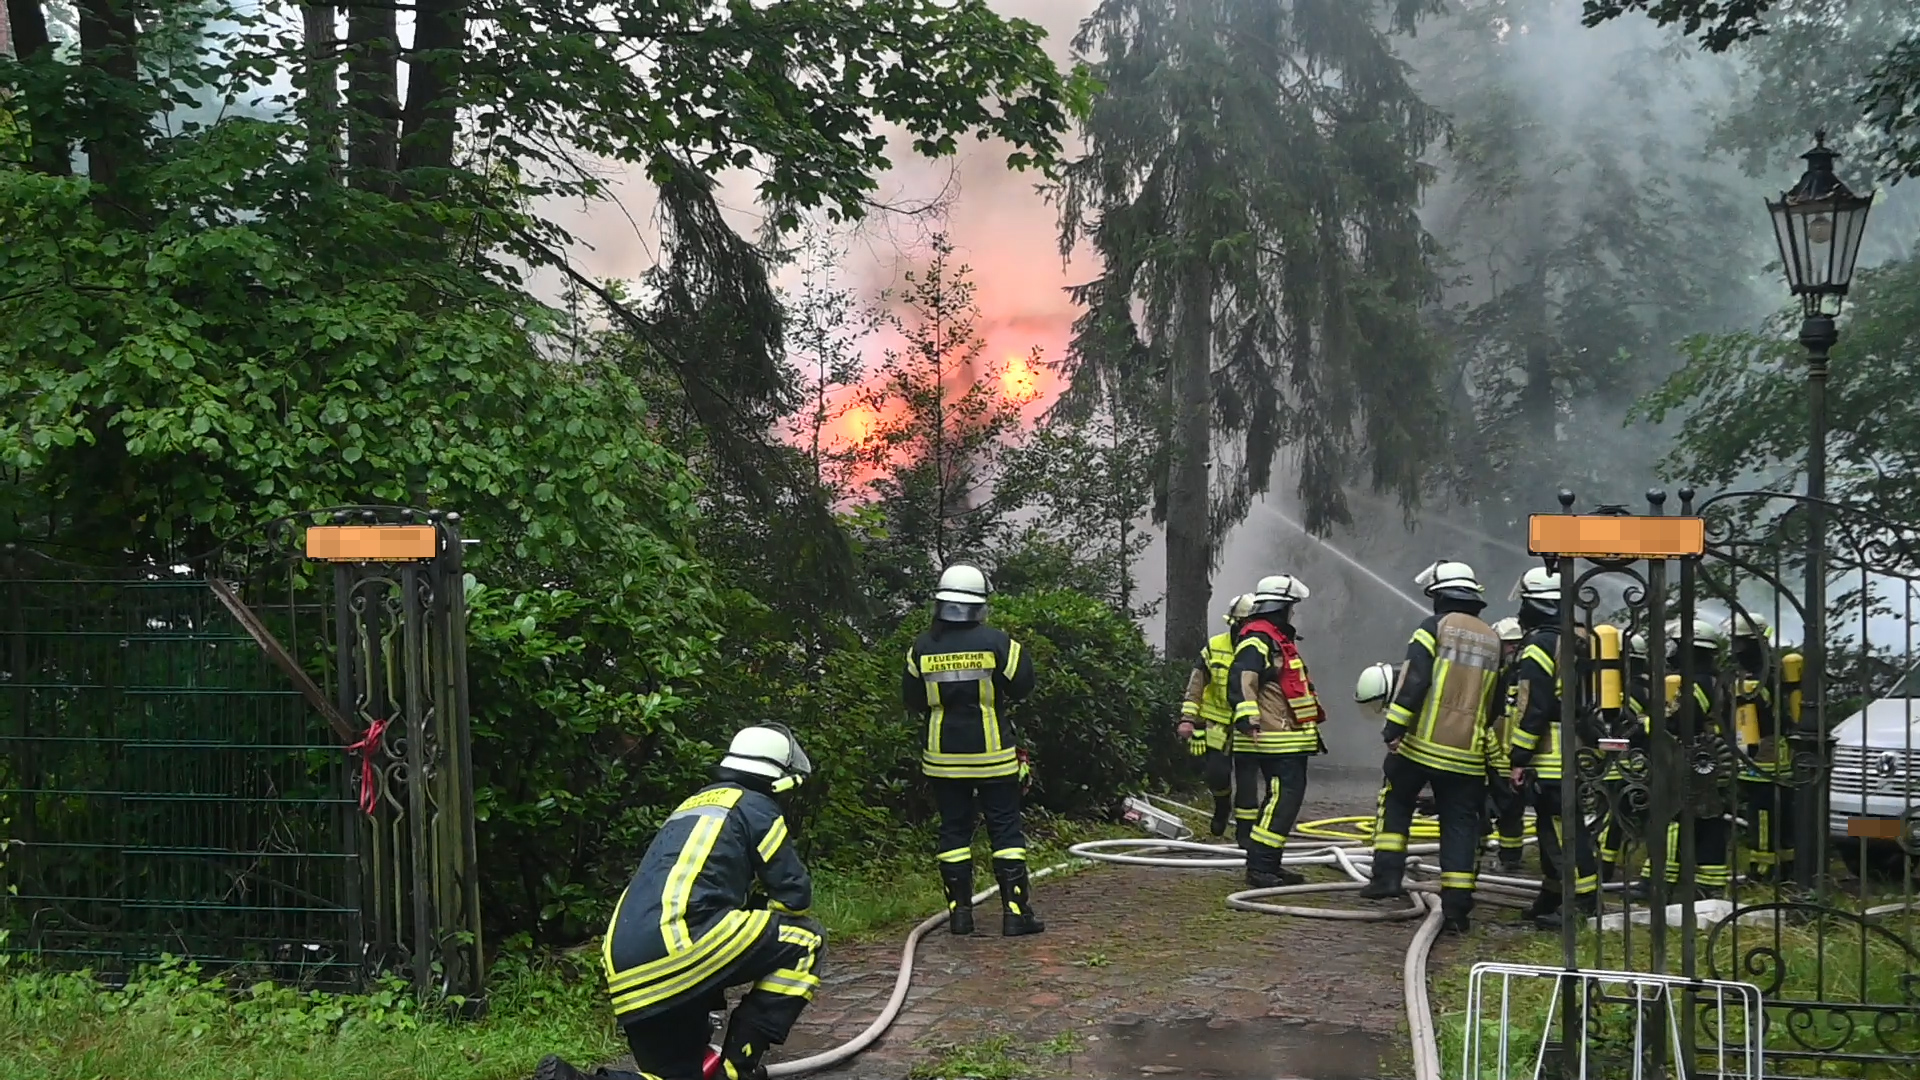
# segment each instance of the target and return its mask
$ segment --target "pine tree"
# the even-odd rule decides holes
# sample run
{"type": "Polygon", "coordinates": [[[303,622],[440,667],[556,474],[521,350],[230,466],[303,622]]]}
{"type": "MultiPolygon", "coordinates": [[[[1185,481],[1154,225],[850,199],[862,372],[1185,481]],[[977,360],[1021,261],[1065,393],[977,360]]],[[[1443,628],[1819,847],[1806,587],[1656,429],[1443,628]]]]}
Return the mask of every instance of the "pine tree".
{"type": "Polygon", "coordinates": [[[1021,427],[1020,403],[1010,398],[1001,383],[1002,367],[987,363],[970,269],[954,263],[952,243],[943,232],[933,237],[931,258],[924,268],[907,274],[903,291],[882,298],[891,305],[879,322],[899,337],[901,346],[887,350],[856,399],[871,423],[857,450],[857,464],[874,474],[865,486],[872,497],[870,518],[877,519],[864,544],[877,592],[900,608],[925,593],[929,576],[954,561],[984,557],[1003,525],[1003,508],[992,494],[1003,450],[1021,427]]]}
{"type": "Polygon", "coordinates": [[[1074,381],[1111,369],[1128,378],[1159,379],[1165,388],[1156,517],[1167,526],[1167,650],[1187,656],[1204,640],[1211,565],[1225,534],[1270,487],[1274,462],[1287,453],[1309,527],[1319,533],[1350,520],[1343,485],[1362,476],[1412,506],[1441,413],[1433,391],[1438,352],[1421,327],[1418,307],[1433,295],[1432,244],[1415,215],[1421,191],[1433,176],[1420,157],[1441,130],[1441,118],[1411,90],[1382,25],[1409,30],[1424,5],[1415,2],[1275,3],[1270,0],[1103,0],[1074,40],[1105,89],[1080,127],[1087,154],[1069,166],[1062,201],[1062,249],[1089,239],[1103,263],[1100,276],[1078,292],[1088,308],[1074,339],[1074,381]]]}

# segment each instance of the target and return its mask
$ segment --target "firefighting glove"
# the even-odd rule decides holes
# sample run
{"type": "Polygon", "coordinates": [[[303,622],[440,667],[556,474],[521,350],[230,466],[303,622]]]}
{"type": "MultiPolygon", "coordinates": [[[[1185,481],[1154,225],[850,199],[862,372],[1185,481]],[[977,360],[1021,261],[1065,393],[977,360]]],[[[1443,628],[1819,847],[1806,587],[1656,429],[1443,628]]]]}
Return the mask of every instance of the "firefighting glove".
{"type": "Polygon", "coordinates": [[[1023,794],[1030,790],[1032,783],[1032,771],[1029,756],[1026,749],[1016,749],[1016,756],[1018,764],[1018,770],[1017,775],[1023,794]]]}
{"type": "Polygon", "coordinates": [[[1189,752],[1191,756],[1204,756],[1207,749],[1204,732],[1197,727],[1189,739],[1189,752]]]}

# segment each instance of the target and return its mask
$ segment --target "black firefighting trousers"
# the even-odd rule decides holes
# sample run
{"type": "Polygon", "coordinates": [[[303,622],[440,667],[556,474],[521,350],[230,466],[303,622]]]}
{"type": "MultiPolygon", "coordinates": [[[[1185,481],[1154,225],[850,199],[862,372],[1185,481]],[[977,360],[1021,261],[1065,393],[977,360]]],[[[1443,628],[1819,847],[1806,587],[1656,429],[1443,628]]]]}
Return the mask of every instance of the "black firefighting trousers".
{"type": "Polygon", "coordinates": [[[1404,877],[1407,844],[1419,794],[1425,787],[1432,787],[1440,828],[1441,897],[1444,911],[1451,916],[1464,916],[1471,910],[1487,787],[1484,774],[1463,774],[1429,767],[1392,752],[1385,759],[1375,827],[1373,880],[1400,883],[1404,877]]]}
{"type": "Polygon", "coordinates": [[[1010,777],[982,781],[936,778],[930,779],[940,820],[935,851],[950,908],[969,904],[972,890],[972,841],[977,815],[984,818],[992,852],[992,863],[1003,906],[1011,914],[1030,914],[1026,842],[1021,823],[1021,792],[1018,780],[1010,777]]]}
{"type": "Polygon", "coordinates": [[[1238,753],[1233,755],[1235,797],[1236,841],[1247,854],[1247,872],[1273,874],[1281,868],[1288,839],[1302,808],[1307,785],[1310,753],[1238,753]]]}
{"type": "MultiPolygon", "coordinates": [[[[820,982],[816,970],[824,949],[824,930],[810,918],[775,913],[761,937],[740,956],[681,999],[622,1024],[641,1075],[662,1080],[701,1080],[703,1059],[712,1039],[711,1012],[725,1010],[725,988],[752,983],[752,987],[731,1014],[722,1050],[722,1076],[743,1076],[762,1063],[769,1046],[783,1044],[820,982]]],[[[608,1080],[630,1080],[634,1075],[608,1070],[608,1080]]]]}
{"type": "MultiPolygon", "coordinates": [[[[1547,911],[1558,910],[1561,900],[1568,825],[1561,820],[1562,794],[1559,780],[1540,780],[1534,788],[1533,803],[1536,815],[1536,827],[1542,870],[1541,903],[1547,911]]],[[[1599,887],[1595,841],[1584,820],[1577,816],[1572,824],[1576,895],[1582,897],[1597,894],[1599,887]]]]}
{"type": "Polygon", "coordinates": [[[1490,774],[1487,787],[1488,796],[1492,806],[1492,830],[1497,836],[1501,862],[1505,867],[1517,866],[1522,858],[1525,824],[1526,798],[1512,783],[1508,776],[1490,774]]]}

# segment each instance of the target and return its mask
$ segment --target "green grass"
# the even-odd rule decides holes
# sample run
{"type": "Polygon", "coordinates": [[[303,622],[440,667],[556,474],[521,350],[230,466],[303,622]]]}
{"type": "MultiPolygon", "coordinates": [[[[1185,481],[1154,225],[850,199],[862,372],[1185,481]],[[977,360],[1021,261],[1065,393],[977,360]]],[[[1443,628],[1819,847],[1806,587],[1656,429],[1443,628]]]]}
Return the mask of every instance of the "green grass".
{"type": "MultiPolygon", "coordinates": [[[[626,1052],[606,1005],[596,946],[561,957],[508,956],[497,964],[489,982],[490,1015],[480,1022],[458,1022],[418,1005],[404,986],[391,982],[366,995],[321,995],[271,985],[235,986],[184,964],[172,963],[145,973],[123,990],[106,989],[85,974],[51,972],[0,963],[0,1076],[10,1080],[524,1080],[544,1054],[557,1053],[577,1063],[606,1062],[626,1052]]],[[[853,869],[816,868],[816,916],[827,927],[831,942],[889,937],[945,907],[928,855],[916,852],[889,863],[853,869]]],[[[1059,862],[1070,844],[1125,831],[1043,819],[1031,823],[1031,858],[1036,868],[1059,862]]],[[[992,878],[982,849],[976,878],[983,889],[992,878]]]]}
{"type": "Polygon", "coordinates": [[[1036,1069],[1045,1059],[1084,1052],[1085,1045],[1076,1032],[1064,1032],[1047,1041],[1037,1044],[1021,1044],[1008,1036],[998,1036],[971,1043],[947,1044],[935,1048],[931,1057],[913,1065],[908,1074],[909,1080],[1023,1080],[1034,1075],[1036,1069]]]}

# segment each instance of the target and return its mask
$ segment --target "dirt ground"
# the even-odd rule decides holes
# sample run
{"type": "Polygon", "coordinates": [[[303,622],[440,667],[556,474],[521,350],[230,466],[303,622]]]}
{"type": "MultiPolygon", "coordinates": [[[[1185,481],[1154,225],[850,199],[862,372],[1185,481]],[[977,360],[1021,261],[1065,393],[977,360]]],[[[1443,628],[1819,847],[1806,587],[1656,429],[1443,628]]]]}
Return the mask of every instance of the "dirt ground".
{"type": "MultiPolygon", "coordinates": [[[[924,939],[907,1003],[895,1023],[876,1044],[844,1066],[816,1075],[826,1080],[932,1080],[944,1077],[1201,1077],[1213,1080],[1384,1080],[1408,1075],[1401,967],[1415,924],[1320,921],[1230,911],[1221,898],[1241,887],[1237,873],[1098,866],[1057,881],[1036,882],[1034,901],[1048,931],[1038,937],[1002,939],[997,900],[978,911],[979,934],[957,940],[940,929],[924,939]]],[[[900,941],[828,945],[821,992],[775,1060],[790,1060],[846,1043],[869,1025],[893,989],[900,941]]],[[[1362,812],[1372,803],[1374,778],[1355,772],[1319,776],[1303,820],[1362,812]]],[[[1455,947],[1444,939],[1433,959],[1442,964],[1455,947]]]]}

